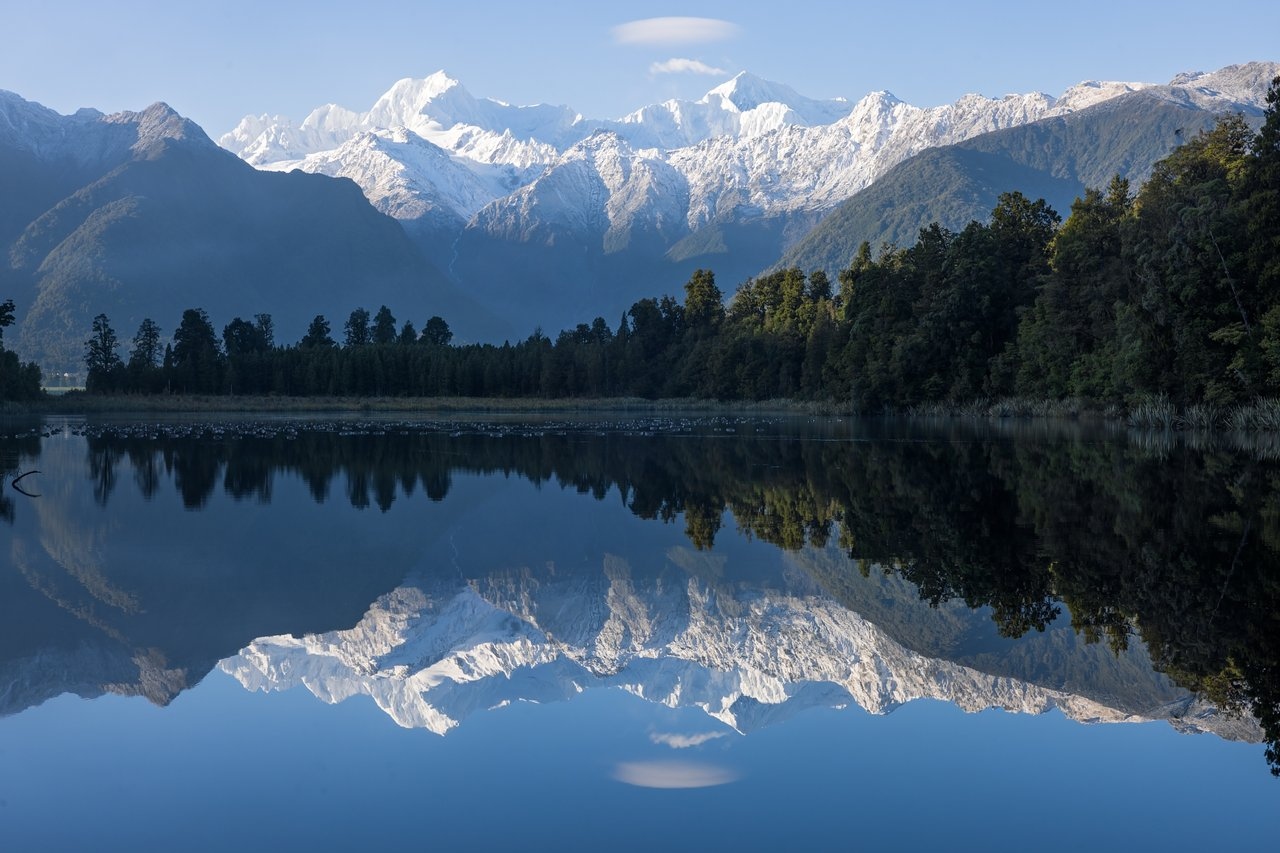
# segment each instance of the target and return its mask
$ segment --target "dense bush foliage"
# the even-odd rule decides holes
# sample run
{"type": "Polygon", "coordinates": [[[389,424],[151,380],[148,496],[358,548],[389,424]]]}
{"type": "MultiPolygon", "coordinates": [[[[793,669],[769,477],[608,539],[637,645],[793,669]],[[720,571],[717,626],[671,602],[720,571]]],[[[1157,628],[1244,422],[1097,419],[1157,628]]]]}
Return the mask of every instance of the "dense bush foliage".
{"type": "Polygon", "coordinates": [[[21,363],[16,354],[5,349],[3,345],[3,330],[13,323],[15,306],[12,300],[5,300],[0,306],[0,402],[32,400],[41,395],[41,373],[38,366],[33,363],[21,363]]]}

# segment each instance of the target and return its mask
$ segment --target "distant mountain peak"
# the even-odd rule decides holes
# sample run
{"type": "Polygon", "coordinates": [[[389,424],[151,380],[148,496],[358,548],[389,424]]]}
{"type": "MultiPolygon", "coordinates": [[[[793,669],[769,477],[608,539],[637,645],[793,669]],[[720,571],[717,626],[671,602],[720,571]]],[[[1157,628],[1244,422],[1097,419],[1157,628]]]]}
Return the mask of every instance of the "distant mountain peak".
{"type": "Polygon", "coordinates": [[[137,139],[132,148],[137,152],[151,149],[168,141],[191,143],[216,147],[200,127],[190,120],[182,116],[166,103],[158,101],[138,112],[124,111],[100,117],[100,121],[109,124],[136,126],[137,139]]]}
{"type": "Polygon", "coordinates": [[[800,94],[790,86],[770,81],[746,71],[741,71],[729,80],[710,90],[698,103],[713,105],[727,102],[741,112],[747,112],[768,104],[780,104],[794,111],[795,117],[800,123],[809,124],[830,123],[849,111],[851,106],[845,98],[825,100],[813,99],[800,94]]]}
{"type": "Polygon", "coordinates": [[[729,80],[712,89],[704,96],[703,101],[708,102],[717,96],[726,99],[743,111],[752,109],[764,103],[781,103],[788,104],[802,98],[795,90],[788,86],[769,81],[743,70],[729,80]]]}
{"type": "Polygon", "coordinates": [[[458,80],[450,76],[443,70],[439,70],[423,78],[406,77],[395,82],[381,97],[378,102],[393,100],[418,103],[424,105],[452,90],[458,90],[456,94],[471,98],[470,94],[458,80]]]}
{"type": "Polygon", "coordinates": [[[1280,74],[1280,63],[1260,61],[1229,65],[1212,72],[1197,71],[1178,74],[1170,82],[1167,88],[1186,88],[1204,96],[1238,101],[1260,109],[1265,108],[1265,97],[1270,81],[1280,74]]]}

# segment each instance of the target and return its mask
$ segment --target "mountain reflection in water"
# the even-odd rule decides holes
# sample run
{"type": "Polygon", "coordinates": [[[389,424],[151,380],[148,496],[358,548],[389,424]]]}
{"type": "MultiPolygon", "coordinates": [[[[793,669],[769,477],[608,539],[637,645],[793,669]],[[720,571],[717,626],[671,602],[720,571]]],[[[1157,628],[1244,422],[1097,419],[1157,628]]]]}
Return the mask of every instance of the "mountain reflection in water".
{"type": "Polygon", "coordinates": [[[0,578],[0,712],[13,713],[64,692],[141,694],[163,705],[219,665],[247,687],[274,690],[300,683],[327,702],[367,694],[400,724],[445,732],[477,711],[516,701],[562,699],[594,686],[615,686],[672,706],[699,707],[729,729],[746,732],[811,706],[858,705],[881,713],[920,696],[945,698],[968,710],[994,706],[1036,712],[1054,708],[1087,722],[1166,718],[1182,729],[1266,742],[1273,769],[1280,726],[1280,568],[1280,466],[1266,447],[1068,428],[1005,429],[721,418],[568,423],[347,421],[103,424],[32,428],[0,441],[6,486],[19,471],[40,468],[38,500],[5,491],[0,522],[11,536],[0,578]],[[639,540],[617,525],[618,514],[668,523],[639,540]],[[512,477],[541,487],[511,489],[512,477]]]}

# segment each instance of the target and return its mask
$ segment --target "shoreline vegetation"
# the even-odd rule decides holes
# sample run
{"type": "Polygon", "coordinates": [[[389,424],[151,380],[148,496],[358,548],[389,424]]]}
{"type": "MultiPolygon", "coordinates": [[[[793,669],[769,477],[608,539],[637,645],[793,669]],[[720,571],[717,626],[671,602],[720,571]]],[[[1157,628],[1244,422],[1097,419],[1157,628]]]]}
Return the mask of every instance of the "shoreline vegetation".
{"type": "Polygon", "coordinates": [[[1223,407],[1201,404],[1179,408],[1165,395],[1144,396],[1128,407],[1073,398],[1063,400],[1022,398],[978,399],[962,404],[933,403],[872,413],[860,412],[848,402],[777,399],[753,401],[724,401],[690,398],[599,397],[595,398],[322,396],[94,394],[76,391],[21,403],[0,403],[0,415],[183,414],[280,414],[373,413],[438,415],[443,414],[642,414],[646,413],[772,415],[928,420],[1084,422],[1160,431],[1242,432],[1280,432],[1280,398],[1265,398],[1223,407]]]}
{"type": "Polygon", "coordinates": [[[191,395],[101,394],[71,392],[63,395],[24,403],[13,403],[0,410],[9,414],[255,413],[367,413],[371,412],[441,414],[457,413],[530,414],[557,413],[647,413],[678,412],[840,415],[850,414],[831,402],[779,400],[755,401],[721,401],[692,398],[650,399],[635,397],[574,398],[342,396],[191,395]]]}

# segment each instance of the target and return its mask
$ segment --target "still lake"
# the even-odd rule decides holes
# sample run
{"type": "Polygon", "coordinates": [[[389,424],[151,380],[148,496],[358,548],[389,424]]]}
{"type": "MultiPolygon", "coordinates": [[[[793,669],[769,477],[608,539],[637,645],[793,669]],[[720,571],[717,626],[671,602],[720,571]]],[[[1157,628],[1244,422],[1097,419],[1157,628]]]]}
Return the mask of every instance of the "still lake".
{"type": "Polygon", "coordinates": [[[983,849],[1002,850],[1269,849],[1280,835],[1280,781],[1271,774],[1280,727],[1280,448],[1264,439],[1143,433],[1074,425],[922,423],[797,418],[563,416],[510,418],[41,419],[0,423],[0,850],[248,850],[401,848],[451,850],[983,849]]]}

